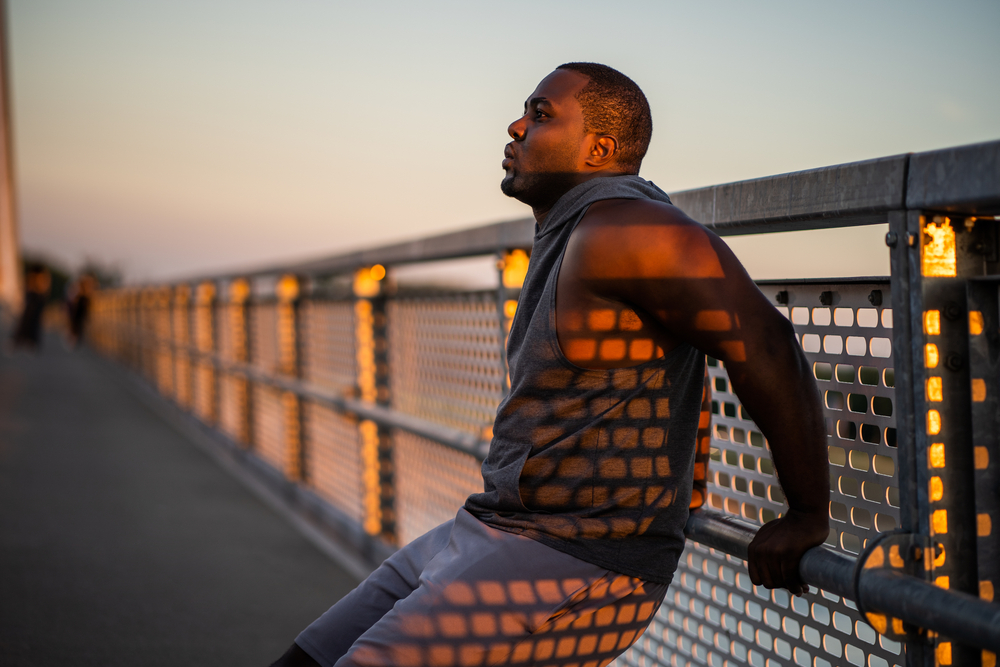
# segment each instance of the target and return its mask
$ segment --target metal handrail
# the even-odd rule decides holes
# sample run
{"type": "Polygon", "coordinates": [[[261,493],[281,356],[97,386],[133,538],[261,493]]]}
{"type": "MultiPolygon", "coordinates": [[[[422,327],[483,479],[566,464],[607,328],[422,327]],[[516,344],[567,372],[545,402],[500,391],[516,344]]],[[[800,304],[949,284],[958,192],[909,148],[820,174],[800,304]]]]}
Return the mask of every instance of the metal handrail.
{"type": "MultiPolygon", "coordinates": [[[[672,202],[692,218],[722,236],[835,228],[887,223],[890,212],[915,208],[957,210],[1000,211],[1000,140],[939,150],[886,157],[671,193],[672,202]]],[[[308,276],[321,276],[348,273],[363,266],[399,264],[459,258],[531,247],[534,233],[534,219],[518,219],[306,261],[194,276],[180,282],[272,276],[287,273],[308,276]]]]}
{"type": "MultiPolygon", "coordinates": [[[[960,592],[940,588],[928,582],[894,571],[873,569],[857,572],[859,560],[821,545],[806,552],[800,564],[800,576],[808,584],[855,601],[865,608],[877,609],[916,626],[928,628],[970,645],[1000,652],[1000,606],[960,592]]],[[[482,459],[488,452],[489,442],[466,432],[344,395],[340,392],[295,378],[269,374],[249,364],[223,360],[217,354],[160,339],[143,345],[165,346],[211,364],[224,372],[241,375],[256,382],[299,395],[390,428],[398,428],[482,459]]],[[[713,510],[699,508],[690,515],[684,532],[689,539],[744,560],[748,558],[748,548],[757,531],[752,525],[713,510]]]]}
{"type": "MultiPolygon", "coordinates": [[[[811,585],[852,600],[864,608],[878,610],[917,626],[933,630],[963,643],[994,651],[1000,651],[1000,606],[961,592],[941,588],[923,580],[896,571],[881,569],[864,569],[858,572],[860,561],[822,545],[805,552],[798,569],[802,580],[811,585]]],[[[708,509],[700,509],[691,513],[684,532],[689,539],[746,560],[750,543],[756,534],[754,527],[736,519],[708,509]]]]}

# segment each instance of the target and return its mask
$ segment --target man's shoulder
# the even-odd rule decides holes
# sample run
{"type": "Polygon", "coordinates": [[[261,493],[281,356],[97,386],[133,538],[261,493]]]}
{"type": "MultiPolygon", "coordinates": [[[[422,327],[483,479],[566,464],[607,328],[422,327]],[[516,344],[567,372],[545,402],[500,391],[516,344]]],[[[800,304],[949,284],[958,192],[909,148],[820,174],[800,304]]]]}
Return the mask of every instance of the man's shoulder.
{"type": "Polygon", "coordinates": [[[658,231],[672,233],[681,232],[703,236],[710,233],[708,229],[688,216],[680,209],[670,203],[648,199],[608,199],[596,202],[590,206],[578,225],[578,229],[586,235],[613,237],[625,240],[634,235],[654,234],[658,231]]]}
{"type": "Polygon", "coordinates": [[[677,207],[667,202],[644,198],[622,198],[601,200],[591,204],[583,220],[598,220],[604,222],[619,222],[629,220],[636,222],[645,222],[651,224],[673,224],[696,223],[677,207]]]}
{"type": "Polygon", "coordinates": [[[596,202],[590,207],[574,232],[572,242],[576,249],[585,253],[595,252],[605,256],[623,253],[631,256],[652,254],[661,256],[668,251],[675,261],[683,261],[685,248],[704,247],[714,245],[715,234],[673,205],[665,202],[646,199],[610,199],[596,202]]]}

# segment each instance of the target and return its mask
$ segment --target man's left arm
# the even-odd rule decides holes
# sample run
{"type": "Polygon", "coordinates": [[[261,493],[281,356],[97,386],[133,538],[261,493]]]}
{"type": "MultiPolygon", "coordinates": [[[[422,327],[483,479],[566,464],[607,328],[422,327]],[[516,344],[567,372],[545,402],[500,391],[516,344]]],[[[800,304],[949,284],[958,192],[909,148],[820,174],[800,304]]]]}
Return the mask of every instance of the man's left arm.
{"type": "Polygon", "coordinates": [[[593,292],[636,308],[642,318],[654,318],[672,340],[689,343],[724,363],[735,393],[766,438],[789,509],[781,518],[762,526],[749,548],[748,568],[752,583],[770,588],[783,587],[799,594],[806,589],[798,574],[798,563],[805,551],[822,543],[829,536],[829,476],[824,417],[817,386],[790,322],[767,301],[723,240],[674,209],[645,203],[621,206],[607,225],[596,224],[581,236],[581,264],[592,267],[587,285],[593,292]]]}

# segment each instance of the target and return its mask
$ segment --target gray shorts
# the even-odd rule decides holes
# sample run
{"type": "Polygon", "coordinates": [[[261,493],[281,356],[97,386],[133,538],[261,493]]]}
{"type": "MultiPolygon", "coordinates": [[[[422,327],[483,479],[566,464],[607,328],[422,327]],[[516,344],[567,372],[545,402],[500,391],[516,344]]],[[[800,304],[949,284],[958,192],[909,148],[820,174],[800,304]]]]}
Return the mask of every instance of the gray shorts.
{"type": "Polygon", "coordinates": [[[667,585],[647,582],[601,568],[526,538],[486,526],[463,509],[453,521],[442,524],[395,553],[354,590],[298,635],[296,643],[323,666],[482,667],[489,665],[552,665],[598,667],[608,664],[638,639],[655,614],[666,593],[667,585]]]}

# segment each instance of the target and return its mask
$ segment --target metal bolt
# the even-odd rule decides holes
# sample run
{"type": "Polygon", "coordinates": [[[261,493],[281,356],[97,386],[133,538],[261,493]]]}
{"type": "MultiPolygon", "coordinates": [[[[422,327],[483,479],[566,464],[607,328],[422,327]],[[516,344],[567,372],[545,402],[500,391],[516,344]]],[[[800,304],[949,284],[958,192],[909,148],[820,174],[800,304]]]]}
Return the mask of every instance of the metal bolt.
{"type": "Polygon", "coordinates": [[[882,291],[877,289],[871,292],[868,297],[869,302],[874,306],[877,307],[882,305],[883,299],[882,291]]]}
{"type": "Polygon", "coordinates": [[[832,305],[834,295],[833,291],[825,291],[820,294],[820,300],[821,304],[827,306],[832,305]]]}
{"type": "Polygon", "coordinates": [[[952,371],[958,371],[963,367],[964,361],[961,355],[955,353],[951,353],[946,356],[945,363],[945,367],[952,371]]]}
{"type": "Polygon", "coordinates": [[[944,314],[947,319],[955,322],[961,318],[963,309],[954,301],[950,301],[945,305],[944,314]]]}
{"type": "Polygon", "coordinates": [[[895,248],[898,242],[898,237],[896,233],[891,231],[886,234],[885,238],[885,242],[887,246],[891,248],[895,248]]]}
{"type": "Polygon", "coordinates": [[[775,295],[775,299],[778,304],[787,305],[789,301],[789,296],[787,290],[781,290],[775,295]]]}

